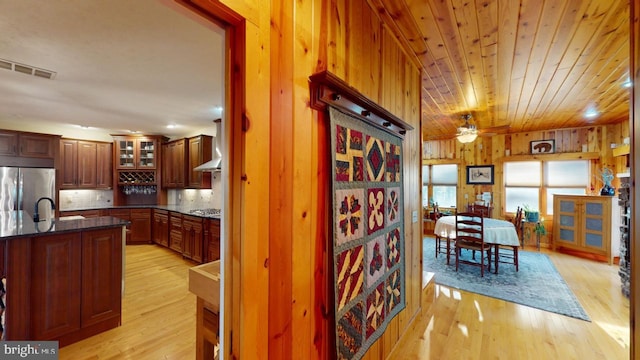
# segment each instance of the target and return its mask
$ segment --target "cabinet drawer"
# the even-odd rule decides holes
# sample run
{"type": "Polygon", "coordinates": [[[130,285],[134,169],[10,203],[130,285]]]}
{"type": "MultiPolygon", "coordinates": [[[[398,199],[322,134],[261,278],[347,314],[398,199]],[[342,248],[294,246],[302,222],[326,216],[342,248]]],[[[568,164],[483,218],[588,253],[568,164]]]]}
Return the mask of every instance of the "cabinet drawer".
{"type": "Polygon", "coordinates": [[[183,245],[182,222],[182,215],[178,213],[171,212],[169,222],[169,247],[174,250],[181,253],[183,252],[183,245]]]}

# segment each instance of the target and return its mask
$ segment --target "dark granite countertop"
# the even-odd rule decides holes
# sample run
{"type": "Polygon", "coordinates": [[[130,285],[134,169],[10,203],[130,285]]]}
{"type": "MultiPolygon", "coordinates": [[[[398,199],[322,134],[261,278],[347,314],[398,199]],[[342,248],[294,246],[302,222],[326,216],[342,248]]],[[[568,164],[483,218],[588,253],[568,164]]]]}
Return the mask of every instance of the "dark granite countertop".
{"type": "Polygon", "coordinates": [[[131,205],[127,206],[120,206],[98,207],[82,208],[76,209],[60,210],[61,214],[67,211],[77,211],[96,210],[119,209],[136,209],[145,208],[165,210],[174,212],[178,212],[187,215],[204,218],[213,219],[220,219],[220,215],[204,214],[193,213],[194,210],[201,209],[201,207],[197,207],[186,205],[131,205]]]}
{"type": "Polygon", "coordinates": [[[0,239],[4,240],[13,238],[38,236],[98,229],[126,226],[128,221],[109,216],[105,216],[93,218],[63,220],[59,218],[53,219],[48,219],[35,223],[30,214],[23,211],[5,211],[0,213],[0,239]]]}

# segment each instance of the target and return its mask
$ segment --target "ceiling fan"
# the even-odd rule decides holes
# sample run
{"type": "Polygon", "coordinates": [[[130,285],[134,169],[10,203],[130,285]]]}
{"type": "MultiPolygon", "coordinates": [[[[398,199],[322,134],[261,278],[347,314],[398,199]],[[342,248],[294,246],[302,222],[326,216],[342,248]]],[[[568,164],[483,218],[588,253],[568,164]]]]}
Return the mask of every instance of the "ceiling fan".
{"type": "Polygon", "coordinates": [[[462,143],[470,143],[474,141],[478,136],[490,136],[505,132],[509,129],[509,125],[498,126],[479,130],[476,126],[470,122],[473,116],[470,113],[461,115],[464,120],[464,124],[457,128],[456,138],[462,143]]]}
{"type": "Polygon", "coordinates": [[[466,121],[463,125],[457,128],[457,132],[456,137],[461,143],[468,143],[472,142],[476,139],[478,135],[478,131],[475,125],[470,124],[469,120],[472,118],[471,114],[465,114],[461,117],[466,121]]]}

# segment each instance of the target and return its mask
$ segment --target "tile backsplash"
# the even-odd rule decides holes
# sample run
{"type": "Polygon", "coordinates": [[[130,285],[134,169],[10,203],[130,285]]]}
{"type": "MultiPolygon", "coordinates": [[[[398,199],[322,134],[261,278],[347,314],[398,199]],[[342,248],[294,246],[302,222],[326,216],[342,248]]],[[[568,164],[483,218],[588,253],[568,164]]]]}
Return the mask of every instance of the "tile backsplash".
{"type": "MultiPolygon", "coordinates": [[[[212,185],[211,189],[169,189],[167,195],[168,205],[175,205],[188,206],[194,208],[215,208],[220,209],[222,206],[222,184],[219,176],[214,176],[212,180],[212,185]]],[[[113,190],[60,190],[57,202],[60,211],[79,210],[93,208],[101,208],[113,206],[113,190]]]]}
{"type": "Polygon", "coordinates": [[[63,211],[84,209],[91,208],[96,208],[109,207],[113,206],[113,190],[60,190],[59,194],[59,198],[57,202],[60,210],[63,211]]]}
{"type": "Polygon", "coordinates": [[[194,208],[213,208],[220,209],[222,205],[222,185],[218,175],[212,178],[212,189],[169,189],[167,194],[168,204],[174,205],[187,206],[194,208]]]}

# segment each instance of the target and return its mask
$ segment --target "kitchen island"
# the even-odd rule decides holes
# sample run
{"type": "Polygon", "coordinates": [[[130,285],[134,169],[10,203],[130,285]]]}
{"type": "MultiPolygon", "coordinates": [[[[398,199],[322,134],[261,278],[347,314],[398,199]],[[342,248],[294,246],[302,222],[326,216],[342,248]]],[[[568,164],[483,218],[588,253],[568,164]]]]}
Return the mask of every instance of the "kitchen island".
{"type": "Polygon", "coordinates": [[[123,257],[124,253],[123,234],[127,221],[109,216],[81,219],[63,220],[59,218],[36,222],[25,212],[15,211],[0,214],[0,244],[4,255],[2,275],[6,280],[6,308],[4,316],[4,340],[47,340],[58,341],[61,347],[118,326],[121,322],[121,303],[123,287],[123,257]]]}

